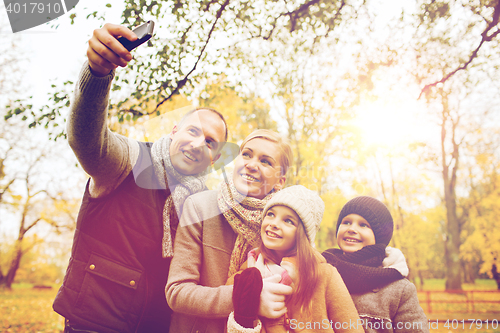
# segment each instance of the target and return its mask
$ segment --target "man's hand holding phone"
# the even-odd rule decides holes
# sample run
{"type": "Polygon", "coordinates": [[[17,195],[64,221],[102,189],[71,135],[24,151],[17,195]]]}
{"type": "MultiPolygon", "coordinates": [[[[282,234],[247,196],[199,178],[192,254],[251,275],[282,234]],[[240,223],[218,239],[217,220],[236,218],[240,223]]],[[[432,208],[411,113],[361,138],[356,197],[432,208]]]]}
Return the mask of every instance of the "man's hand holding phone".
{"type": "Polygon", "coordinates": [[[102,28],[94,30],[93,34],[89,42],[89,46],[87,50],[87,55],[92,73],[97,76],[107,76],[111,71],[119,66],[125,67],[132,58],[132,56],[128,50],[119,42],[117,38],[122,36],[132,41],[137,39],[137,36],[129,29],[123,26],[107,23],[102,28]]]}
{"type": "Polygon", "coordinates": [[[132,57],[129,51],[148,40],[152,35],[152,30],[154,26],[153,22],[150,21],[138,27],[133,31],[123,26],[107,23],[102,28],[94,30],[92,38],[89,41],[89,46],[87,50],[87,55],[90,67],[93,74],[100,77],[108,75],[111,71],[119,66],[125,68],[132,57]],[[135,32],[140,33],[139,39],[135,32]]]}

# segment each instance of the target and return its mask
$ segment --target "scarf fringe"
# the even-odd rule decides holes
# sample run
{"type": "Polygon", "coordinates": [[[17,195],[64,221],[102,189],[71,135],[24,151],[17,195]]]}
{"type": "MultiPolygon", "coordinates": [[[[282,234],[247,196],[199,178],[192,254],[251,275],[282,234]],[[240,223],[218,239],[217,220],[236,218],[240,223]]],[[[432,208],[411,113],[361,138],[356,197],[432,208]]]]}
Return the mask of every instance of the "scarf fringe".
{"type": "Polygon", "coordinates": [[[226,220],[237,234],[237,238],[231,256],[228,278],[237,272],[242,264],[246,261],[248,252],[253,248],[260,246],[261,241],[260,234],[260,228],[262,220],[262,212],[267,202],[273,195],[274,191],[268,194],[265,198],[261,199],[250,197],[246,197],[237,191],[234,185],[231,174],[226,178],[227,182],[225,181],[220,184],[218,195],[218,205],[226,220]]]}
{"type": "Polygon", "coordinates": [[[170,194],[165,203],[162,215],[163,222],[162,255],[165,259],[173,257],[173,245],[175,233],[171,230],[176,230],[182,212],[182,208],[185,200],[189,195],[199,192],[205,189],[205,183],[207,178],[208,170],[196,175],[185,176],[176,171],[172,164],[170,154],[170,148],[171,140],[168,136],[164,136],[157,141],[152,145],[151,153],[155,174],[162,187],[166,190],[168,186],[170,190],[170,194]]]}

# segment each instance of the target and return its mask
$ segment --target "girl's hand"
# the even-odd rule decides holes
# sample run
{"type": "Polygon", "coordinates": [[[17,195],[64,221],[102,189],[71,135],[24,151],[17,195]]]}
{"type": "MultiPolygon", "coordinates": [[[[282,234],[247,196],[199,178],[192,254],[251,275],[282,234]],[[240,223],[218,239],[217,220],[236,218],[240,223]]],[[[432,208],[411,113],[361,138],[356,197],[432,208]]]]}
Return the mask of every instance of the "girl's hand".
{"type": "Polygon", "coordinates": [[[266,317],[271,319],[275,319],[280,317],[284,315],[287,311],[285,304],[285,300],[286,296],[292,294],[292,287],[278,283],[281,279],[280,275],[277,274],[270,277],[263,279],[263,286],[262,291],[260,295],[260,304],[258,314],[261,316],[266,317]]]}
{"type": "Polygon", "coordinates": [[[248,268],[252,267],[256,267],[255,250],[253,250],[249,253],[247,261],[247,266],[248,268]],[[253,253],[251,252],[253,251],[253,253]]]}

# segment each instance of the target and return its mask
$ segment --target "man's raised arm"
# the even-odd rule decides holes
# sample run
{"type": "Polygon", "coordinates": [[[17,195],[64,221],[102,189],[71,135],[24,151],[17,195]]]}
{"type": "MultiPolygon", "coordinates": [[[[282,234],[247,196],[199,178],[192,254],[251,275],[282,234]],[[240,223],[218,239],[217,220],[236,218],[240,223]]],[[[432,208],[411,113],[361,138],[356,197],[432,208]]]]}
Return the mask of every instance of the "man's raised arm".
{"type": "Polygon", "coordinates": [[[90,40],[87,52],[88,60],[84,65],[80,73],[71,105],[67,127],[68,141],[83,168],[92,177],[90,189],[92,197],[97,197],[107,194],[118,186],[130,172],[137,159],[139,148],[137,142],[111,132],[107,126],[107,112],[110,87],[114,76],[114,71],[117,66],[125,67],[132,58],[129,52],[116,39],[121,36],[133,41],[137,38],[132,31],[122,26],[107,24],[100,29],[95,30],[90,40]]]}

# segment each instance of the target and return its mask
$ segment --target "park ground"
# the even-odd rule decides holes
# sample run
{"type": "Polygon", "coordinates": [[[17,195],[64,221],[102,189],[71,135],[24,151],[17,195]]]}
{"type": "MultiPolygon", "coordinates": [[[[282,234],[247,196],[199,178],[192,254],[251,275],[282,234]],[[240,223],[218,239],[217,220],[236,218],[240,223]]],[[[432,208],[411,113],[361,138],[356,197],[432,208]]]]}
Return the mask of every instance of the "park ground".
{"type": "MultiPolygon", "coordinates": [[[[53,286],[49,289],[35,289],[31,284],[14,284],[12,290],[0,290],[0,333],[63,333],[63,319],[52,310],[52,302],[58,290],[58,286],[53,286]]],[[[485,305],[477,307],[477,312],[471,313],[463,312],[461,308],[462,304],[448,304],[448,312],[454,305],[458,309],[456,313],[441,314],[433,313],[428,316],[431,321],[431,332],[441,333],[450,332],[466,332],[485,333],[500,332],[500,292],[487,294],[487,299],[498,301],[498,303],[489,305],[488,312],[482,311],[485,305]],[[472,322],[467,319],[477,320],[472,322]],[[481,323],[476,319],[482,319],[481,323]],[[437,323],[439,328],[435,329],[437,323]],[[484,322],[488,318],[488,323],[484,322]]],[[[437,291],[444,290],[444,279],[430,279],[424,281],[424,289],[418,293],[422,308],[426,311],[426,305],[425,301],[426,291],[437,291]]],[[[463,284],[463,290],[496,290],[496,285],[493,280],[476,280],[476,284],[463,284]]]]}

